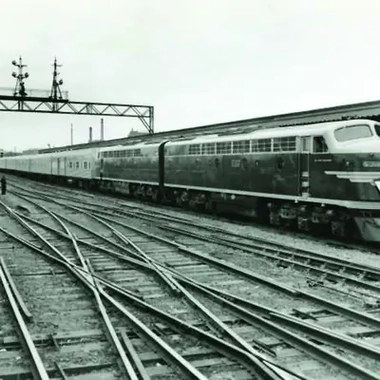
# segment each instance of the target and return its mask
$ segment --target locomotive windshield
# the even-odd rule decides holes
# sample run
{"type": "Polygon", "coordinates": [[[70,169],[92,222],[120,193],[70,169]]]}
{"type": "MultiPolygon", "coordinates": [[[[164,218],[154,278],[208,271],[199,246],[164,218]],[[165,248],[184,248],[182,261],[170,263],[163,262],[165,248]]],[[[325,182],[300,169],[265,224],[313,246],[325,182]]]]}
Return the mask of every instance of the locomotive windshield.
{"type": "Polygon", "coordinates": [[[338,142],[344,142],[363,138],[367,138],[373,136],[372,130],[371,129],[369,125],[363,125],[365,124],[361,125],[353,125],[344,127],[337,129],[334,133],[335,137],[338,142]]]}
{"type": "Polygon", "coordinates": [[[380,136],[380,124],[376,124],[374,125],[377,136],[380,136]]]}

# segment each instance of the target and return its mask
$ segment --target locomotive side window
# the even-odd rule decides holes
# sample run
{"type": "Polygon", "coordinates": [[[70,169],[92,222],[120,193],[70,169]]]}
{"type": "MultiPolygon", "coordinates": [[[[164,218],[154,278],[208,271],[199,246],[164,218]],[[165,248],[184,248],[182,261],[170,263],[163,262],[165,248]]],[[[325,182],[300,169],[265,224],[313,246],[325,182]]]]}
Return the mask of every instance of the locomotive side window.
{"type": "Polygon", "coordinates": [[[200,153],[200,144],[196,144],[192,145],[189,145],[189,155],[199,155],[200,153]]]}
{"type": "Polygon", "coordinates": [[[314,137],[313,146],[313,152],[316,153],[327,153],[328,151],[328,147],[323,136],[316,136],[314,137]]]}
{"type": "Polygon", "coordinates": [[[215,143],[205,143],[207,144],[202,144],[202,154],[215,154],[215,143]]]}
{"type": "Polygon", "coordinates": [[[256,140],[253,140],[252,143],[252,152],[271,152],[272,150],[272,140],[270,139],[260,139],[256,140]]]}
{"type": "Polygon", "coordinates": [[[250,152],[250,141],[248,140],[244,140],[246,141],[234,141],[233,144],[233,153],[245,153],[250,152]]]}
{"type": "Polygon", "coordinates": [[[380,136],[380,125],[378,124],[376,125],[374,125],[377,136],[380,136]]]}
{"type": "Polygon", "coordinates": [[[334,134],[337,141],[339,142],[343,142],[357,139],[366,138],[373,136],[371,129],[368,125],[351,125],[353,126],[348,126],[335,130],[334,134]]]}
{"type": "Polygon", "coordinates": [[[231,142],[219,142],[221,143],[217,143],[216,150],[217,150],[217,154],[230,154],[231,152],[231,142]]]}
{"type": "Polygon", "coordinates": [[[296,151],[296,137],[284,137],[280,138],[274,138],[273,141],[273,151],[296,151]]]}

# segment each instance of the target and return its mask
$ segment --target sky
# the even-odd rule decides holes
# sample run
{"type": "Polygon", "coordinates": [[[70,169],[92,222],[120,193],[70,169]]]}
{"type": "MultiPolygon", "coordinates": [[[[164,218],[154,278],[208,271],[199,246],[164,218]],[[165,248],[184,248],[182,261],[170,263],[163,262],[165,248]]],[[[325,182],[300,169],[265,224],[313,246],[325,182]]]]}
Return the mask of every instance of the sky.
{"type": "MultiPolygon", "coordinates": [[[[70,100],[153,105],[155,109],[155,131],[164,131],[235,120],[380,99],[380,23],[379,18],[380,4],[379,0],[309,0],[85,0],[67,0],[63,2],[42,0],[3,0],[1,8],[0,34],[2,38],[0,61],[0,87],[14,87],[15,81],[11,74],[14,69],[10,62],[21,55],[30,75],[26,82],[26,89],[51,89],[53,57],[63,64],[59,71],[64,83],[61,90],[68,91],[70,100]]],[[[70,144],[70,124],[74,129],[74,143],[88,142],[88,127],[93,126],[95,140],[100,136],[100,117],[0,112],[0,149],[20,151],[27,149],[70,144]]],[[[127,136],[131,128],[143,132],[144,126],[132,119],[109,117],[105,119],[105,139],[127,136]]]]}

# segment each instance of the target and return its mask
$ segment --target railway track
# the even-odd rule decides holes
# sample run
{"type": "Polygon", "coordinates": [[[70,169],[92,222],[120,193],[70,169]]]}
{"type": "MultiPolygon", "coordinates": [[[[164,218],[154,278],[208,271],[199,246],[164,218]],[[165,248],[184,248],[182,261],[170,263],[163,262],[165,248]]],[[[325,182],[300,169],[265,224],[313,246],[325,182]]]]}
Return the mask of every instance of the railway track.
{"type": "MultiPolygon", "coordinates": [[[[259,378],[266,379],[280,379],[277,374],[278,368],[274,371],[270,368],[270,364],[262,364],[263,358],[257,359],[247,352],[217,339],[212,334],[206,334],[201,330],[166,316],[169,320],[169,324],[156,321],[152,322],[154,308],[148,316],[144,316],[141,311],[132,313],[124,308],[121,304],[121,297],[132,296],[128,301],[141,302],[142,295],[134,296],[131,292],[127,293],[119,289],[115,283],[106,282],[107,286],[118,293],[119,301],[99,288],[98,292],[110,303],[117,308],[117,312],[112,318],[112,324],[120,333],[124,342],[130,340],[125,333],[126,329],[131,334],[131,328],[127,326],[131,324],[138,329],[138,335],[143,335],[149,342],[148,346],[146,342],[139,346],[140,352],[133,355],[140,359],[140,367],[145,368],[141,361],[141,357],[149,355],[148,347],[153,344],[160,349],[160,354],[149,358],[155,365],[146,376],[154,375],[154,378],[181,378],[214,379],[219,375],[239,379],[259,378]],[[180,331],[189,329],[198,336],[197,340],[187,334],[185,341],[182,334],[173,334],[173,326],[176,322],[180,331]],[[153,330],[145,325],[144,321],[159,330],[164,339],[160,338],[153,330]],[[202,339],[217,349],[211,350],[201,346],[202,339]],[[180,367],[183,377],[167,365],[168,361],[172,366],[180,367]],[[208,376],[203,375],[197,368],[201,368],[208,376]],[[224,354],[227,350],[228,355],[218,355],[218,350],[224,354]],[[194,366],[183,357],[188,356],[194,366]],[[244,368],[238,361],[245,363],[244,368]],[[126,327],[126,315],[129,322],[126,327]],[[170,340],[170,346],[166,342],[170,340]]],[[[56,254],[55,261],[60,260],[66,267],[70,266],[76,275],[88,277],[93,271],[86,267],[87,261],[92,259],[83,257],[75,258],[60,241],[60,250],[50,243],[57,239],[45,232],[43,239],[41,232],[30,226],[15,212],[6,206],[7,211],[17,219],[33,233],[34,237],[41,237],[40,241],[56,254]],[[82,271],[78,272],[77,261],[82,262],[82,271]],[[86,276],[82,275],[85,268],[86,276]],[[65,250],[65,256],[61,252],[65,250]]],[[[2,229],[3,234],[31,248],[52,260],[54,256],[45,252],[32,243],[23,242],[19,235],[10,233],[2,229]]],[[[67,235],[72,239],[70,230],[65,228],[67,235]]],[[[50,228],[58,230],[56,224],[50,228]]],[[[143,305],[144,310],[150,305],[143,305]]],[[[101,263],[101,268],[104,269],[104,263],[101,263]]],[[[91,278],[87,278],[87,282],[91,282],[91,278]]],[[[127,345],[131,348],[131,342],[127,345]]],[[[24,212],[29,209],[25,207],[24,212]]],[[[194,323],[199,324],[199,320],[194,323]]],[[[125,378],[135,378],[130,376],[125,378]]]]}
{"type": "MultiPolygon", "coordinates": [[[[302,252],[298,252],[298,266],[290,263],[283,252],[276,257],[273,251],[274,247],[253,246],[252,240],[244,242],[241,236],[233,236],[209,226],[177,226],[186,222],[183,218],[170,218],[164,215],[160,216],[134,209],[116,210],[111,206],[98,205],[92,198],[70,193],[64,205],[59,199],[59,191],[55,196],[55,204],[43,191],[38,195],[46,197],[37,201],[57,211],[79,238],[79,244],[90,244],[107,255],[98,258],[92,257],[94,270],[105,276],[107,271],[111,276],[107,280],[132,292],[139,291],[139,295],[148,300],[150,305],[170,308],[173,297],[165,303],[159,290],[146,280],[146,275],[140,273],[144,266],[153,266],[156,277],[166,277],[165,286],[176,293],[180,285],[193,293],[216,314],[220,322],[233,327],[228,336],[232,343],[248,351],[250,346],[265,354],[276,358],[276,364],[284,368],[297,368],[297,372],[308,378],[351,378],[336,373],[337,368],[359,378],[376,378],[377,371],[378,349],[376,345],[376,331],[378,324],[376,313],[363,313],[359,310],[363,305],[352,301],[347,309],[335,303],[343,299],[325,292],[325,297],[280,285],[280,281],[270,281],[243,269],[242,253],[262,271],[268,271],[274,277],[275,271],[270,272],[268,262],[277,262],[291,270],[286,273],[295,277],[295,268],[306,264],[300,259],[302,252]],[[276,304],[276,310],[247,299],[262,300],[268,298],[271,305],[276,304]],[[225,265],[226,260],[215,258],[215,252],[219,255],[229,256],[230,261],[238,260],[235,265],[225,265]],[[238,337],[256,337],[246,346],[238,337]],[[263,250],[267,251],[258,260],[252,249],[263,250]],[[370,344],[365,345],[359,340],[364,337],[371,340],[370,344]],[[109,261],[110,255],[118,258],[118,264],[109,261]],[[214,254],[199,252],[200,247],[214,254]],[[92,233],[95,229],[102,231],[102,235],[92,233]],[[67,207],[76,198],[76,206],[67,207]],[[141,269],[132,271],[131,264],[141,269]],[[332,367],[327,369],[324,363],[329,363],[332,367]],[[162,238],[163,231],[169,239],[162,238]],[[162,275],[156,275],[159,268],[162,275]],[[148,289],[148,295],[141,290],[148,289]],[[156,235],[148,230],[161,233],[156,235]],[[170,238],[175,238],[177,242],[172,242],[170,238]],[[79,199],[81,208],[77,208],[79,199]],[[129,266],[124,270],[127,261],[129,266]],[[330,295],[330,303],[326,298],[330,295]]],[[[177,314],[213,334],[220,334],[220,323],[195,319],[184,310],[176,309],[177,314]]],[[[54,233],[54,228],[25,216],[29,221],[46,233],[54,233]]],[[[315,263],[320,267],[321,261],[311,259],[307,265],[315,263]]],[[[367,278],[372,282],[377,281],[372,277],[367,278]]],[[[308,275],[315,273],[308,268],[308,275]]],[[[278,278],[282,280],[287,276],[282,275],[278,278]]],[[[373,296],[377,289],[371,289],[373,296]]]]}
{"type": "MultiPolygon", "coordinates": [[[[3,271],[7,275],[2,281],[4,291],[8,284],[16,284],[17,292],[11,291],[2,305],[14,305],[10,297],[16,298],[16,304],[23,305],[19,312],[24,322],[20,322],[13,311],[13,318],[8,314],[1,314],[9,320],[2,322],[2,332],[0,344],[0,375],[2,379],[28,379],[68,378],[74,374],[91,377],[100,376],[111,379],[117,379],[120,372],[114,356],[105,336],[105,332],[94,305],[86,292],[77,285],[74,279],[57,266],[34,254],[19,243],[2,234],[1,249],[1,260],[3,271]],[[19,326],[16,330],[7,328],[12,322],[17,321],[17,325],[24,325],[23,329],[19,326]],[[26,350],[25,334],[29,335],[28,339],[30,347],[26,350]],[[21,355],[25,350],[29,355],[21,355]]],[[[17,233],[18,226],[7,220],[6,225],[17,233]]],[[[4,223],[4,216],[2,216],[2,226],[4,223]]]]}

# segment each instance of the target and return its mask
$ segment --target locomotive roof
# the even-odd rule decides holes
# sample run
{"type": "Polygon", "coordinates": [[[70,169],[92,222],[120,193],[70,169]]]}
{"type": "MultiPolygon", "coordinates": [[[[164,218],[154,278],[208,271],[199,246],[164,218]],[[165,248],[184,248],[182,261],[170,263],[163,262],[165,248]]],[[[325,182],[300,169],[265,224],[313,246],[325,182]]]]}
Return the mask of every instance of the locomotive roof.
{"type": "Polygon", "coordinates": [[[376,123],[375,121],[362,119],[351,120],[334,122],[330,122],[306,125],[285,127],[277,127],[261,129],[242,134],[226,135],[217,135],[196,137],[192,139],[172,141],[168,144],[182,145],[190,143],[192,144],[207,143],[209,140],[214,141],[223,142],[253,139],[259,139],[294,136],[307,136],[324,135],[326,132],[334,130],[340,127],[361,124],[371,124],[376,123]]]}

